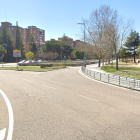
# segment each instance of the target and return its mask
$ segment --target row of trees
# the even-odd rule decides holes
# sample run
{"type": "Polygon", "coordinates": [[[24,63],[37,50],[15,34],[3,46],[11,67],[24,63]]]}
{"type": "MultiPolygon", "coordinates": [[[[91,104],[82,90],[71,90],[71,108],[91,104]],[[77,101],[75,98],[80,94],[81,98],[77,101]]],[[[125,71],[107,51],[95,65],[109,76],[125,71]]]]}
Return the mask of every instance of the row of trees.
{"type": "Polygon", "coordinates": [[[85,23],[86,27],[86,39],[91,45],[91,46],[95,52],[97,57],[99,58],[99,68],[100,66],[101,59],[109,59],[113,57],[114,55],[116,58],[116,68],[118,71],[118,63],[119,51],[121,47],[123,47],[124,42],[126,41],[126,37],[128,34],[130,30],[131,21],[124,21],[124,19],[119,16],[116,10],[111,9],[109,6],[105,5],[104,5],[100,7],[100,8],[93,11],[92,12],[89,18],[90,19],[84,19],[83,22],[85,23]]]}
{"type": "Polygon", "coordinates": [[[21,50],[21,58],[17,58],[19,62],[19,59],[29,59],[34,58],[39,59],[37,58],[44,59],[50,59],[48,60],[57,59],[63,59],[64,57],[64,56],[68,59],[82,59],[83,57],[83,50],[79,49],[74,49],[73,46],[69,45],[66,37],[64,35],[61,42],[57,41],[47,41],[43,46],[42,44],[42,49],[37,45],[32,34],[29,37],[27,46],[24,46],[23,44],[23,40],[21,35],[19,26],[17,24],[15,38],[13,38],[10,31],[9,32],[6,26],[2,26],[2,27],[0,31],[0,56],[4,56],[4,61],[7,62],[12,62],[16,61],[16,58],[13,57],[13,50],[21,50]]]}
{"type": "MultiPolygon", "coordinates": [[[[116,68],[118,71],[118,59],[123,53],[123,52],[127,50],[131,54],[134,56],[134,63],[135,61],[135,56],[137,48],[139,45],[139,35],[136,31],[131,31],[131,21],[126,21],[122,18],[119,16],[117,11],[112,9],[108,6],[104,5],[99,8],[100,9],[93,10],[89,18],[83,20],[86,26],[86,43],[85,52],[86,58],[99,58],[99,67],[100,65],[101,59],[110,59],[114,57],[115,55],[116,59],[116,68]]],[[[79,46],[78,48],[74,49],[73,46],[69,45],[66,37],[64,35],[63,37],[62,42],[53,40],[54,41],[47,41],[43,46],[42,44],[42,49],[39,48],[35,42],[34,38],[32,34],[30,35],[27,48],[25,48],[23,44],[22,39],[18,25],[17,26],[16,33],[16,37],[12,39],[11,33],[8,31],[6,26],[2,26],[0,33],[0,55],[5,53],[5,60],[6,62],[15,61],[15,58],[13,58],[13,49],[17,49],[21,50],[22,54],[22,59],[27,58],[28,57],[27,52],[29,51],[33,53],[32,56],[33,56],[37,58],[49,59],[59,59],[59,60],[64,58],[64,56],[68,59],[83,59],[83,45],[79,46]]]]}
{"type": "Polygon", "coordinates": [[[64,58],[65,55],[66,59],[82,59],[83,57],[83,49],[82,51],[78,49],[74,49],[72,45],[68,44],[67,38],[64,36],[63,35],[62,41],[58,41],[54,40],[45,42],[45,43],[42,48],[43,48],[44,56],[45,59],[56,59],[60,60],[64,58]]]}
{"type": "MultiPolygon", "coordinates": [[[[94,51],[94,53],[92,53],[93,56],[99,58],[99,62],[98,66],[100,67],[101,59],[102,59],[104,63],[104,59],[108,59],[109,61],[115,57],[116,59],[116,70],[118,70],[118,58],[125,57],[126,57],[126,53],[134,57],[134,62],[136,62],[135,54],[140,54],[140,49],[137,48],[140,46],[140,40],[139,33],[135,32],[137,31],[132,31],[131,28],[132,22],[127,20],[127,21],[119,16],[117,11],[112,9],[109,6],[105,5],[104,5],[99,8],[100,9],[93,10],[89,18],[90,19],[83,19],[83,22],[86,26],[86,40],[90,45],[91,51],[94,51]]],[[[87,52],[86,56],[88,54],[87,52]]]]}

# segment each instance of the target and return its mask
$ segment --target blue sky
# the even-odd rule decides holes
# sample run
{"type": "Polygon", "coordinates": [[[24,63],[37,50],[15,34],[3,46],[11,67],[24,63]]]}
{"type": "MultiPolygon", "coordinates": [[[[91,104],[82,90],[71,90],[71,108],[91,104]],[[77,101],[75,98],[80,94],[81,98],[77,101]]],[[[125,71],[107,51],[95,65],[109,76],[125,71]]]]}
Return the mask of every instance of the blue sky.
{"type": "Polygon", "coordinates": [[[80,28],[82,27],[76,23],[81,22],[82,17],[83,18],[88,18],[93,10],[97,9],[102,5],[108,5],[113,9],[117,10],[119,14],[120,15],[127,19],[131,19],[135,22],[134,23],[133,29],[140,33],[140,9],[139,11],[140,5],[140,0],[26,0],[22,1],[18,0],[2,0],[1,3],[0,22],[6,22],[4,21],[10,22],[14,25],[16,25],[16,21],[18,21],[19,26],[25,28],[28,26],[32,26],[33,25],[45,30],[45,40],[50,40],[50,38],[57,39],[59,38],[57,37],[62,37],[65,32],[65,35],[70,37],[76,40],[81,38],[81,32],[80,28]]]}

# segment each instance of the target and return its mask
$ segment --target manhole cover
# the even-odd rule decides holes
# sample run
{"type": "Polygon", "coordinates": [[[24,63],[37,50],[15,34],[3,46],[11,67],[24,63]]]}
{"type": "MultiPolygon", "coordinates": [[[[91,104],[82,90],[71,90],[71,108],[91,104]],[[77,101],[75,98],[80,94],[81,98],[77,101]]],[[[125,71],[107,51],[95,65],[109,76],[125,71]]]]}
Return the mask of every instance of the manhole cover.
{"type": "Polygon", "coordinates": [[[37,96],[37,94],[30,94],[27,96],[37,96]]]}

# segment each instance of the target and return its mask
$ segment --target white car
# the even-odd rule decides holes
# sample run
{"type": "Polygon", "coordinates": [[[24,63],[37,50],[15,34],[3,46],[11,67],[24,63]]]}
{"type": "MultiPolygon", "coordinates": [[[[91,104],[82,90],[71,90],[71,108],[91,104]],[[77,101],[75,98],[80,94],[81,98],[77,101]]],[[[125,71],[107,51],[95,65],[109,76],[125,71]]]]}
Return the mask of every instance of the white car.
{"type": "Polygon", "coordinates": [[[31,64],[33,62],[28,60],[23,63],[25,64],[31,64]]]}
{"type": "Polygon", "coordinates": [[[18,64],[22,64],[26,61],[25,60],[21,60],[23,61],[18,62],[18,64]]]}
{"type": "Polygon", "coordinates": [[[35,63],[37,61],[33,60],[32,59],[32,63],[35,63]]]}
{"type": "Polygon", "coordinates": [[[46,60],[37,60],[37,62],[44,62],[46,60]]]}

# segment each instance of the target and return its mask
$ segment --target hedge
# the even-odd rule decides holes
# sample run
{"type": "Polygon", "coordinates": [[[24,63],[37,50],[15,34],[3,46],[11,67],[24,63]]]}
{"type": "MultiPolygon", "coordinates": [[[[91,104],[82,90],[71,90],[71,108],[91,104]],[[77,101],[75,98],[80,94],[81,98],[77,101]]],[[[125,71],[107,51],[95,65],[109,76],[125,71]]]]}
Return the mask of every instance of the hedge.
{"type": "MultiPolygon", "coordinates": [[[[82,63],[43,63],[45,64],[41,63],[42,64],[36,63],[37,64],[33,63],[31,64],[19,64],[19,66],[40,66],[42,68],[48,67],[59,66],[81,66],[84,64],[82,63]]],[[[96,62],[86,62],[87,66],[89,64],[93,64],[96,62]]]]}

